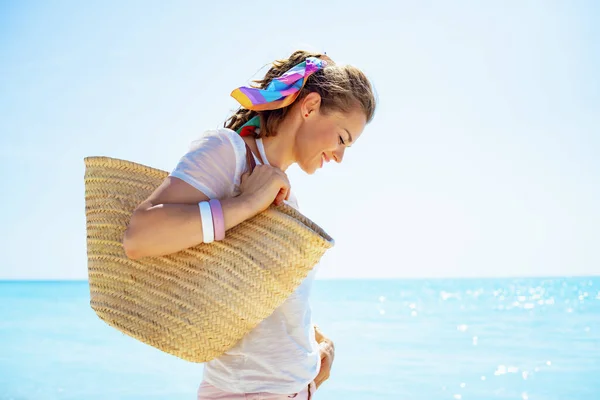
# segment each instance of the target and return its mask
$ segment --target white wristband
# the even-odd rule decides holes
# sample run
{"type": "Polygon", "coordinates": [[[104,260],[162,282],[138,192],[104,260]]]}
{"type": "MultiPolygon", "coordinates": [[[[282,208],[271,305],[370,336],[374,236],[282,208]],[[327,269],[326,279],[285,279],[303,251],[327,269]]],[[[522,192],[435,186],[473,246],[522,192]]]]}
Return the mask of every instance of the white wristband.
{"type": "Polygon", "coordinates": [[[202,225],[203,237],[203,243],[210,243],[214,241],[214,228],[211,209],[209,203],[205,201],[201,201],[203,202],[199,202],[199,207],[202,225]]]}

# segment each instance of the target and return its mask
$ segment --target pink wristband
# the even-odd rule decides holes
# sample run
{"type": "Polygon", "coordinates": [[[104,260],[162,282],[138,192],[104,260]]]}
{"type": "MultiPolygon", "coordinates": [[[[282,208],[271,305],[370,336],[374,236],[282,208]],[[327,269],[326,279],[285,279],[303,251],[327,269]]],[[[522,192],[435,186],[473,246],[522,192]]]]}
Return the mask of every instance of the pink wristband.
{"type": "Polygon", "coordinates": [[[212,213],[213,222],[214,230],[214,239],[218,241],[225,239],[225,225],[223,213],[220,201],[216,199],[211,199],[209,202],[212,213]]]}

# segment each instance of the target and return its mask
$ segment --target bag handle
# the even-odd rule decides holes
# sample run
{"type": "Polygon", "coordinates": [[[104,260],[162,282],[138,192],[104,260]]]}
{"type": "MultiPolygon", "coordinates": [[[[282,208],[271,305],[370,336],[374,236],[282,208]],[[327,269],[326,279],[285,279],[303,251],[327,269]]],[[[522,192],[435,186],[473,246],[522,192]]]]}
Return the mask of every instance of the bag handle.
{"type": "MultiPolygon", "coordinates": [[[[250,148],[246,142],[246,154],[247,166],[250,174],[253,172],[256,166],[256,162],[254,158],[253,154],[250,148]]],[[[282,201],[286,204],[288,204],[287,200],[282,201]]]]}
{"type": "Polygon", "coordinates": [[[256,162],[254,158],[253,154],[250,148],[246,142],[246,154],[247,164],[249,168],[249,173],[252,173],[254,169],[256,166],[256,162]]]}

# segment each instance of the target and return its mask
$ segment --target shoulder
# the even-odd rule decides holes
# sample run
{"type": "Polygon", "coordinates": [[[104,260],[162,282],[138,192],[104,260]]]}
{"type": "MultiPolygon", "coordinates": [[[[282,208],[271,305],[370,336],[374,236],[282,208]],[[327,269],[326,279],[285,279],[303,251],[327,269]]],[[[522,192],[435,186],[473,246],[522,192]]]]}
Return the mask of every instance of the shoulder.
{"type": "Polygon", "coordinates": [[[220,159],[221,162],[234,161],[237,163],[244,160],[245,154],[245,142],[238,134],[230,129],[224,128],[217,128],[219,129],[208,130],[203,133],[199,138],[190,143],[188,152],[183,156],[192,158],[203,157],[210,157],[220,159]]]}
{"type": "Polygon", "coordinates": [[[244,141],[237,133],[230,129],[226,128],[218,128],[216,129],[208,130],[202,133],[199,138],[193,141],[190,145],[190,151],[200,150],[212,148],[230,149],[236,152],[244,148],[244,141]]]}
{"type": "Polygon", "coordinates": [[[245,156],[245,143],[235,132],[229,129],[222,128],[205,131],[190,144],[187,152],[182,156],[170,175],[185,181],[203,192],[209,197],[213,198],[228,195],[231,189],[238,185],[244,164],[245,156]]]}

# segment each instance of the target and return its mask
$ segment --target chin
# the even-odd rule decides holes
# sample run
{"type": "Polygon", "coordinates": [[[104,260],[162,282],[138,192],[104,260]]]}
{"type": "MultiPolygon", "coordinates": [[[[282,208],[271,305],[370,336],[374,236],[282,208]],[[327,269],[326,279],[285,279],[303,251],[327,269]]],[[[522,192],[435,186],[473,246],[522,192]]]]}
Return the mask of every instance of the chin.
{"type": "Polygon", "coordinates": [[[312,175],[319,169],[320,165],[316,166],[311,164],[312,165],[306,165],[298,163],[298,165],[302,171],[309,175],[312,175]]]}

